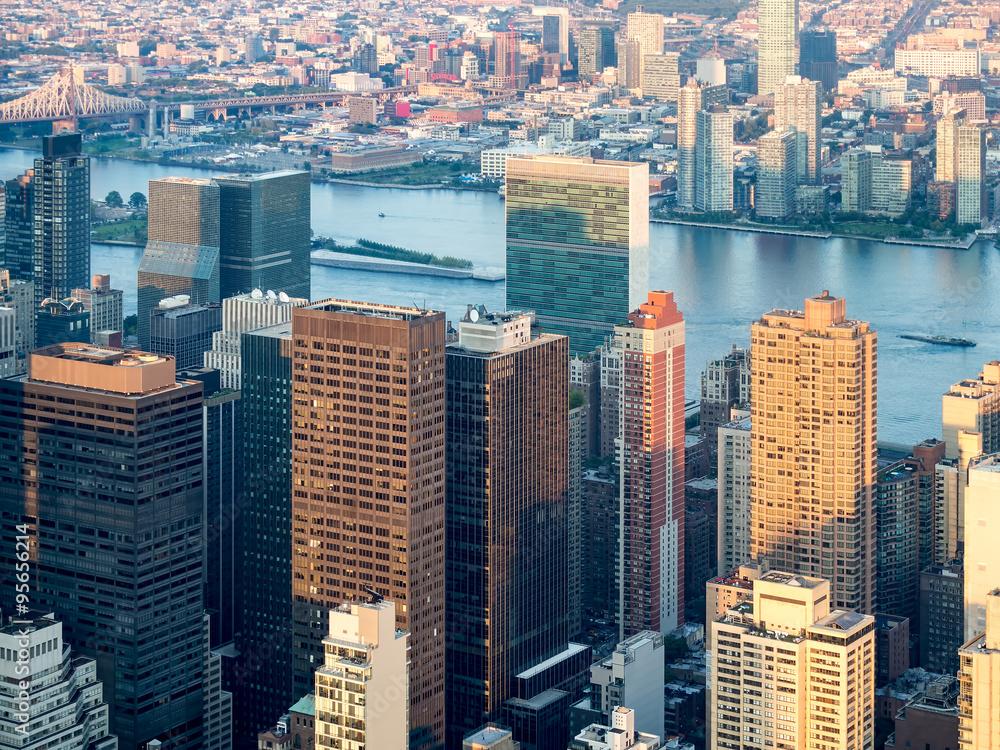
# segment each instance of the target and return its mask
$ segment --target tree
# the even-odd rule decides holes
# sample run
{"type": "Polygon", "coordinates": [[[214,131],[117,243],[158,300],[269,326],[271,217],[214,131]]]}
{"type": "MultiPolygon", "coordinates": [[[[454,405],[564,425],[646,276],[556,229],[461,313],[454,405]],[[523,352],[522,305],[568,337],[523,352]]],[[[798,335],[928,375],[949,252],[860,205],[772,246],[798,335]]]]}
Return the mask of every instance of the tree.
{"type": "Polygon", "coordinates": [[[136,191],[129,197],[129,206],[135,209],[139,209],[144,208],[147,204],[147,198],[143,193],[136,191]]]}
{"type": "Polygon", "coordinates": [[[105,202],[108,207],[115,208],[121,208],[124,206],[124,202],[119,192],[114,190],[106,195],[105,202]]]}

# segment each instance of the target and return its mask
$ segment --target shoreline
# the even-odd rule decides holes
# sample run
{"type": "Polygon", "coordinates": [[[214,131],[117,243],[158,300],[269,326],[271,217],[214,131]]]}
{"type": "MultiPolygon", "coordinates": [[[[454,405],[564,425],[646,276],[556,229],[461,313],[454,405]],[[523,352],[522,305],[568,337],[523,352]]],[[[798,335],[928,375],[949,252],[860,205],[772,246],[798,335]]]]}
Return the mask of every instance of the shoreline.
{"type": "Polygon", "coordinates": [[[722,224],[676,220],[650,217],[650,222],[674,225],[748,232],[752,233],[807,237],[815,239],[828,240],[832,238],[876,242],[891,245],[906,245],[918,247],[937,248],[957,250],[968,250],[979,240],[984,238],[975,233],[961,240],[909,239],[888,236],[881,238],[834,232],[813,232],[808,230],[796,229],[771,228],[766,225],[722,224]]]}

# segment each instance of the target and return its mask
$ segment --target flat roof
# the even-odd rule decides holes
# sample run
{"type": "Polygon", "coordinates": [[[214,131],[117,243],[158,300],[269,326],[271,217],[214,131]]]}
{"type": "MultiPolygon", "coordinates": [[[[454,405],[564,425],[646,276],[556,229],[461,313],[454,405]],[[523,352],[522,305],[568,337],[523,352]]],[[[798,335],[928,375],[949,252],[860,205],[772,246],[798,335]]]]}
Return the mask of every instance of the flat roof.
{"type": "Polygon", "coordinates": [[[464,741],[487,745],[494,743],[510,735],[510,731],[494,725],[487,725],[464,737],[464,741]]]}
{"type": "Polygon", "coordinates": [[[528,679],[550,668],[556,664],[590,648],[588,646],[574,643],[570,643],[562,652],[517,675],[517,679],[528,679]]]}

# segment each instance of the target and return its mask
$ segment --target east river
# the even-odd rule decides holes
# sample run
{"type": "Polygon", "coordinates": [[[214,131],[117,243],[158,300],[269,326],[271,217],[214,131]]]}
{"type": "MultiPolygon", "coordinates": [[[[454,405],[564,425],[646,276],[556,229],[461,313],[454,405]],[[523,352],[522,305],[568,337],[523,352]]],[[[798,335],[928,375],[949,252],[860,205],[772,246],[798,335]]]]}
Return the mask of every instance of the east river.
{"type": "MultiPolygon", "coordinates": [[[[791,237],[657,224],[650,225],[650,282],[653,288],[672,289],[686,320],[687,396],[695,399],[706,360],[726,352],[732,344],[749,345],[749,323],[773,307],[801,308],[803,298],[828,288],[833,295],[846,296],[849,316],[869,321],[879,334],[878,410],[880,439],[913,443],[928,437],[940,437],[941,395],[953,382],[976,375],[985,361],[1000,358],[1000,253],[991,242],[979,242],[969,251],[901,246],[861,240],[791,237]],[[977,348],[944,347],[900,339],[897,334],[910,332],[959,336],[977,340],[977,348]]],[[[504,203],[493,193],[368,188],[320,182],[312,188],[312,229],[317,234],[348,241],[364,238],[421,251],[466,258],[481,266],[504,266],[504,203]]],[[[343,270],[313,265],[312,298],[336,297],[443,309],[456,321],[468,303],[481,303],[491,310],[503,308],[504,283],[343,270]]],[[[92,196],[100,199],[115,189],[126,199],[135,191],[148,193],[147,180],[170,175],[209,177],[213,172],[127,161],[92,159],[92,196]]],[[[140,248],[95,243],[92,250],[92,273],[111,273],[113,287],[125,289],[125,313],[134,312],[140,248]]],[[[32,165],[33,152],[0,149],[0,179],[10,179],[32,165]]]]}

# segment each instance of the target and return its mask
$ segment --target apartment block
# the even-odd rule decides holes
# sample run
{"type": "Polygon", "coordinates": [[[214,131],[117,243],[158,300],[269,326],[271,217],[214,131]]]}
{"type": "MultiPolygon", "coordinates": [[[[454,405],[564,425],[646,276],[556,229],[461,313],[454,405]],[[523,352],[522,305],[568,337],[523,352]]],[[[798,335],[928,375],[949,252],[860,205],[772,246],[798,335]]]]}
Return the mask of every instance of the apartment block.
{"type": "Polygon", "coordinates": [[[752,508],[751,485],[752,466],[751,457],[753,443],[750,412],[736,410],[733,414],[733,420],[717,429],[718,522],[717,539],[718,560],[716,569],[721,572],[735,569],[753,560],[752,543],[752,508]]]}
{"type": "Polygon", "coordinates": [[[755,211],[758,218],[767,220],[780,221],[786,219],[795,212],[795,190],[797,183],[797,135],[791,131],[772,131],[760,137],[758,141],[758,166],[755,211]]]}
{"type": "Polygon", "coordinates": [[[822,145],[820,137],[821,129],[822,88],[819,81],[814,81],[795,75],[789,75],[774,87],[775,130],[779,132],[790,130],[796,133],[796,158],[797,184],[815,185],[821,182],[821,159],[822,145]]]}

